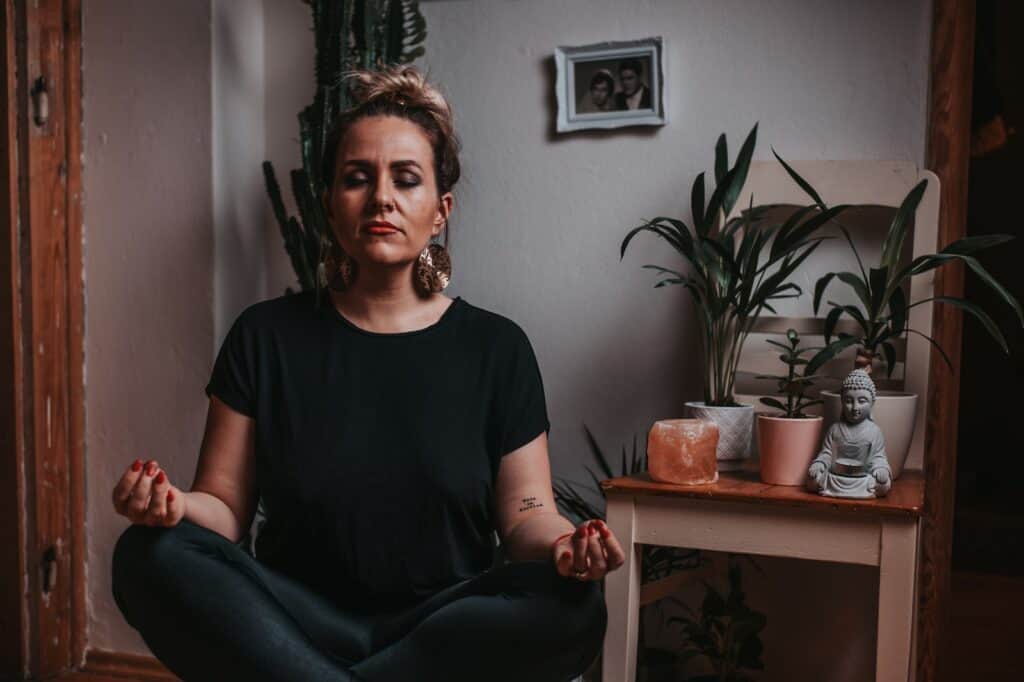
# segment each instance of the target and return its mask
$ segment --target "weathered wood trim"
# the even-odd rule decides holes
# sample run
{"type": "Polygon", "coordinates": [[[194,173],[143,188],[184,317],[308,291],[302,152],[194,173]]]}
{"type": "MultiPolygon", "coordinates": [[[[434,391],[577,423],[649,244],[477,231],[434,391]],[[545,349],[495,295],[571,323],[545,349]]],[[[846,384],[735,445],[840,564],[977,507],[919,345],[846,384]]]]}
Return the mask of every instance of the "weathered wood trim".
{"type": "Polygon", "coordinates": [[[0,141],[3,162],[0,168],[0,210],[3,228],[0,232],[0,516],[6,520],[0,526],[0,546],[11,548],[0,557],[0,631],[5,633],[0,639],[0,677],[20,678],[28,673],[30,656],[31,624],[24,595],[26,566],[26,535],[24,469],[25,442],[23,393],[24,373],[22,358],[21,268],[19,156],[22,156],[18,133],[19,119],[24,113],[17,103],[23,100],[22,84],[18,82],[19,60],[24,60],[25,20],[23,3],[5,0],[0,10],[4,98],[0,103],[3,125],[0,141]]]}
{"type": "MultiPolygon", "coordinates": [[[[937,351],[931,351],[930,366],[931,387],[927,413],[924,464],[926,480],[921,559],[919,566],[919,618],[916,679],[920,682],[939,680],[947,647],[955,483],[962,320],[960,312],[951,306],[935,306],[931,336],[947,351],[954,368],[950,373],[937,351]]],[[[933,4],[933,24],[931,46],[931,83],[926,166],[938,175],[941,185],[939,228],[939,248],[965,235],[975,20],[974,0],[935,0],[933,4]]],[[[963,289],[963,270],[956,266],[939,269],[935,276],[935,296],[961,296],[963,289]]]]}

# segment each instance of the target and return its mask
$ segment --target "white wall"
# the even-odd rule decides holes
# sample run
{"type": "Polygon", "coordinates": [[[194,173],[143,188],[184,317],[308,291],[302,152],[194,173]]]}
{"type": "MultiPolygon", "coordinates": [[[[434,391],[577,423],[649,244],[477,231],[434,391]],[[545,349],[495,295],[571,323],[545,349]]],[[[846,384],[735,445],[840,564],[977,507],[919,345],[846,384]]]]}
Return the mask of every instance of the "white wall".
{"type": "Polygon", "coordinates": [[[124,622],[110,591],[110,559],[116,539],[130,522],[113,511],[111,490],[134,458],[156,458],[174,484],[187,489],[194,474],[207,403],[202,391],[212,366],[214,241],[211,188],[210,71],[210,0],[184,0],[173,4],[156,0],[91,0],[83,5],[83,167],[85,253],[86,473],[87,568],[90,648],[147,652],[141,637],[124,622]]]}

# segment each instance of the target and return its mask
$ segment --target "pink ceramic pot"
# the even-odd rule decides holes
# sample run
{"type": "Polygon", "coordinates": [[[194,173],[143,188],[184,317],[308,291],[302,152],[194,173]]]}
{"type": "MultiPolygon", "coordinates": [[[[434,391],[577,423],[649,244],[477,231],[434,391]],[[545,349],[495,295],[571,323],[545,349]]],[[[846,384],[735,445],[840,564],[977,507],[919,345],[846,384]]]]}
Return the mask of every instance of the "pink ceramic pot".
{"type": "Polygon", "coordinates": [[[821,441],[823,420],[822,416],[803,418],[788,418],[765,415],[757,415],[756,431],[761,461],[760,465],[762,481],[776,485],[801,486],[805,483],[809,466],[816,455],[821,441]]]}

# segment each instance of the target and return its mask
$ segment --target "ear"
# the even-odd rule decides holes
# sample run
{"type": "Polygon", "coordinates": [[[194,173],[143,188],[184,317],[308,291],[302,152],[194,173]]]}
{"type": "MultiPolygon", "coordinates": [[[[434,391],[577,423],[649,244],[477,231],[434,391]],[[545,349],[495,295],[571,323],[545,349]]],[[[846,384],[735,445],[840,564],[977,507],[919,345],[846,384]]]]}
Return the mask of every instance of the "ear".
{"type": "Polygon", "coordinates": [[[438,209],[435,215],[434,224],[434,229],[431,236],[437,236],[441,232],[450,216],[454,203],[453,193],[449,191],[442,195],[439,202],[438,209]]]}

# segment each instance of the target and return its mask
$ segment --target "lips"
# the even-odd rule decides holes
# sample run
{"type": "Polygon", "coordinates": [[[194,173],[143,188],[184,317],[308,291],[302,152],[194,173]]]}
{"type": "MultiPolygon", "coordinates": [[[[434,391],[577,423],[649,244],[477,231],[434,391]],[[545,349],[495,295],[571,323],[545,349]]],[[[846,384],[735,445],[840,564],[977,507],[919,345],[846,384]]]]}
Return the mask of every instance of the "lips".
{"type": "Polygon", "coordinates": [[[382,221],[376,221],[365,224],[365,229],[372,234],[391,234],[399,231],[397,228],[389,223],[382,221]]]}

